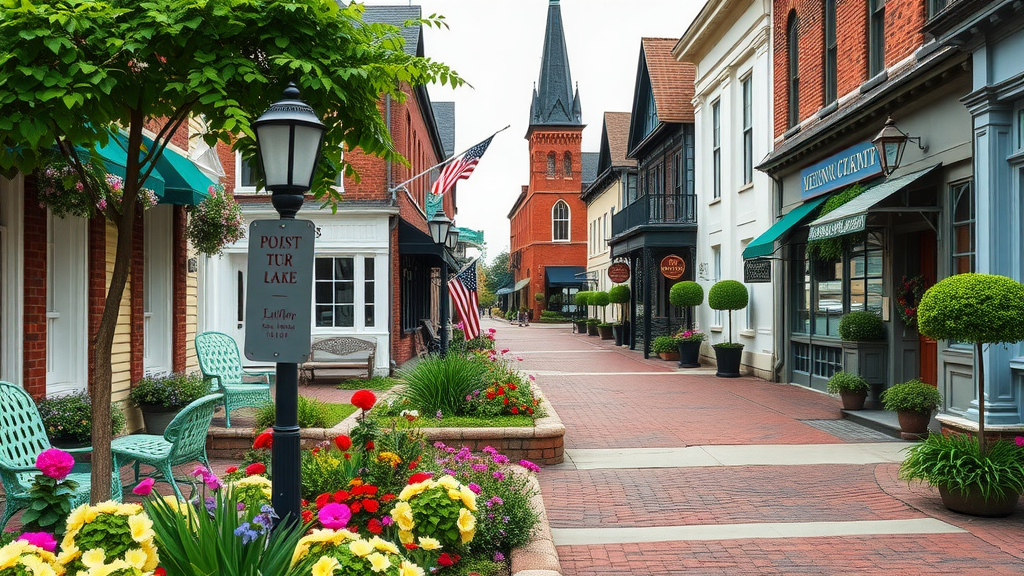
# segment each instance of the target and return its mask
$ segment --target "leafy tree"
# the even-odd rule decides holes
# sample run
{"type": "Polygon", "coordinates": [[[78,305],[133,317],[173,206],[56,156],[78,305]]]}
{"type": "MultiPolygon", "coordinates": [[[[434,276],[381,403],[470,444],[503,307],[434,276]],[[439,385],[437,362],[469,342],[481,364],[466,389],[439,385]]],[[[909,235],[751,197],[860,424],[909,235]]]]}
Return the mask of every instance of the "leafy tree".
{"type": "MultiPolygon", "coordinates": [[[[319,113],[327,127],[321,162],[312,193],[316,199],[335,208],[339,197],[330,184],[341,170],[349,177],[358,177],[341,159],[342,146],[400,161],[377,106],[382,93],[403,100],[402,84],[463,83],[460,77],[443,64],[406,54],[398,27],[362,22],[363,7],[355,2],[343,7],[330,0],[0,0],[0,170],[27,173],[46,165],[55,152],[78,173],[88,199],[100,198],[102,164],[94,151],[118,131],[126,135],[128,152],[123,197],[98,211],[117,231],[116,255],[102,317],[95,339],[96,367],[90,383],[93,411],[92,501],[106,500],[110,493],[110,440],[111,350],[118,309],[127,280],[140,185],[152,171],[171,135],[193,115],[203,115],[210,130],[204,137],[210,145],[220,140],[250,158],[256,149],[251,124],[294,80],[304,100],[319,113]],[[144,147],[143,127],[156,131],[152,144],[144,147]],[[87,164],[100,164],[92,178],[87,164]]],[[[444,26],[442,17],[432,16],[407,25],[444,26]]]]}
{"type": "Polygon", "coordinates": [[[515,277],[509,267],[509,252],[503,251],[494,258],[487,270],[487,281],[486,285],[487,289],[494,293],[511,283],[515,277]]]}
{"type": "Polygon", "coordinates": [[[478,261],[476,265],[478,277],[478,301],[480,305],[489,308],[493,306],[496,300],[495,293],[488,288],[488,274],[487,267],[482,263],[478,261]]]}

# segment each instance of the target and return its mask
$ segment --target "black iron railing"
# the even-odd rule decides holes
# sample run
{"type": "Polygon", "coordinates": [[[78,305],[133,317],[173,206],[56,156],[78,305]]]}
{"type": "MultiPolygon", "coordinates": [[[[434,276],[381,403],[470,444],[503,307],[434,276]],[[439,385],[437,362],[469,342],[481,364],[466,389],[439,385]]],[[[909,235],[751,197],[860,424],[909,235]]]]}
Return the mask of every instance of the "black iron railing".
{"type": "Polygon", "coordinates": [[[668,195],[658,194],[642,196],[619,212],[613,215],[612,224],[612,232],[613,236],[639,226],[654,224],[697,224],[696,205],[696,195],[691,194],[679,195],[668,195]]]}

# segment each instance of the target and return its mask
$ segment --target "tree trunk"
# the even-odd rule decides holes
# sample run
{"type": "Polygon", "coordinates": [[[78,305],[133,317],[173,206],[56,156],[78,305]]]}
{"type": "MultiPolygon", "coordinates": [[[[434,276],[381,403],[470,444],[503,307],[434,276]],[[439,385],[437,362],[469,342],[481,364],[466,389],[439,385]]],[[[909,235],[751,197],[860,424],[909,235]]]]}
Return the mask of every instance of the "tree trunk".
{"type": "Polygon", "coordinates": [[[985,435],[985,389],[984,372],[983,345],[981,342],[976,342],[976,352],[978,371],[978,407],[979,411],[978,432],[979,454],[984,457],[987,449],[985,435]]]}

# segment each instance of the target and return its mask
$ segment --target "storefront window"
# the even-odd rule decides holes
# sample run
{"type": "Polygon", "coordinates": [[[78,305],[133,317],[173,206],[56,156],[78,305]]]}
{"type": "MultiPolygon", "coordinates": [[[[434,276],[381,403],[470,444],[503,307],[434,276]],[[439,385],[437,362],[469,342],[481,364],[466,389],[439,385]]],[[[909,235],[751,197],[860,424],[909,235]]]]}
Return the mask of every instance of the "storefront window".
{"type": "Polygon", "coordinates": [[[315,319],[317,327],[354,327],[354,268],[353,257],[346,258],[317,258],[315,265],[315,319]]]}
{"type": "MultiPolygon", "coordinates": [[[[809,264],[806,255],[806,245],[799,245],[793,247],[792,286],[793,307],[792,332],[800,334],[808,334],[810,330],[811,319],[810,302],[811,281],[809,264]]],[[[808,352],[804,357],[810,357],[808,352]]]]}
{"type": "Polygon", "coordinates": [[[975,211],[972,181],[954,183],[950,186],[953,206],[952,215],[952,274],[968,273],[975,271],[975,211]]]}
{"type": "Polygon", "coordinates": [[[850,302],[849,311],[859,311],[866,310],[881,316],[883,291],[882,280],[883,271],[882,246],[881,234],[877,232],[871,232],[866,236],[865,241],[852,249],[848,267],[850,280],[849,284],[850,302]]]}

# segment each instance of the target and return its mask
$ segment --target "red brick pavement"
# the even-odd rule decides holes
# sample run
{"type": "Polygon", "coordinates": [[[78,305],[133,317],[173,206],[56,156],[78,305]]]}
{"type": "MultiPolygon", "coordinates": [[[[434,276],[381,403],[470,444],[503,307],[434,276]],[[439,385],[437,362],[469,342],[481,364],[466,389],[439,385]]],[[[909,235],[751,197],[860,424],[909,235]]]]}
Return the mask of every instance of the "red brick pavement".
{"type": "MultiPolygon", "coordinates": [[[[934,489],[899,481],[896,464],[577,470],[566,464],[544,469],[539,477],[551,526],[564,529],[772,522],[802,522],[936,518],[970,531],[964,534],[904,535],[672,542],[592,546],[562,546],[557,549],[565,575],[636,574],[1024,574],[1024,504],[1008,519],[977,519],[945,511],[934,489]]],[[[523,371],[598,372],[667,372],[675,375],[537,375],[537,379],[566,427],[566,448],[676,447],[729,444],[836,444],[844,441],[800,421],[841,418],[836,399],[800,387],[768,383],[752,378],[730,380],[676,370],[673,364],[612,346],[612,342],[571,334],[568,327],[512,327],[484,322],[497,328],[497,344],[521,355],[523,371]]]]}

